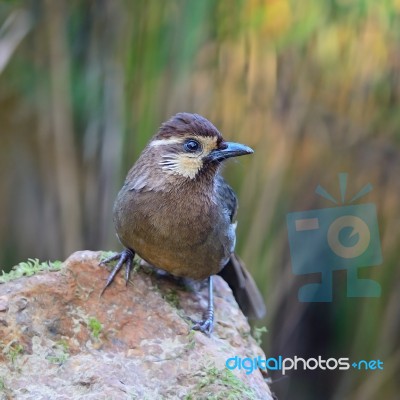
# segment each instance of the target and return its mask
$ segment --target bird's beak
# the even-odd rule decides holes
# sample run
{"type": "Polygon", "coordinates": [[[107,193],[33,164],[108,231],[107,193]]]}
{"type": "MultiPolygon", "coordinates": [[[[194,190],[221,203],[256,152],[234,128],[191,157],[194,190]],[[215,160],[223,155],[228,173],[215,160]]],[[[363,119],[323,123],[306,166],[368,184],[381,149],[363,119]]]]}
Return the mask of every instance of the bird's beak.
{"type": "Polygon", "coordinates": [[[239,143],[229,142],[223,142],[220,148],[211,151],[209,155],[206,157],[207,161],[222,161],[228,158],[254,153],[254,151],[249,147],[239,143]]]}

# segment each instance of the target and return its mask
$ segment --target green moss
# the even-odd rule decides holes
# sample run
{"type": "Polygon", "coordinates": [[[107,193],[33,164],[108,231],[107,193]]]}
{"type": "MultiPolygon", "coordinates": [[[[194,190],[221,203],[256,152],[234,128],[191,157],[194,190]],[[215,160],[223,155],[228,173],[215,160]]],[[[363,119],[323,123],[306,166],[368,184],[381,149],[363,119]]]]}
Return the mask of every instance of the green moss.
{"type": "Polygon", "coordinates": [[[68,360],[70,354],[69,353],[69,346],[66,340],[61,340],[57,342],[56,343],[53,349],[53,353],[45,358],[48,360],[52,363],[55,364],[61,365],[68,360]]]}
{"type": "Polygon", "coordinates": [[[5,386],[4,379],[0,377],[0,392],[5,390],[5,386]]]}
{"type": "Polygon", "coordinates": [[[177,291],[173,289],[169,289],[164,293],[163,292],[162,296],[172,307],[176,308],[180,308],[180,299],[177,291]]]}
{"type": "Polygon", "coordinates": [[[259,327],[254,326],[253,329],[252,335],[259,346],[261,346],[262,342],[262,334],[268,332],[267,328],[265,326],[259,327]]]}
{"type": "Polygon", "coordinates": [[[53,364],[61,365],[68,360],[69,356],[69,354],[65,353],[61,353],[56,355],[51,355],[45,358],[50,361],[49,362],[53,364]]]}
{"type": "Polygon", "coordinates": [[[17,357],[23,353],[24,349],[24,348],[21,344],[17,343],[14,343],[6,349],[5,353],[8,359],[13,363],[16,361],[17,357]]]}
{"type": "Polygon", "coordinates": [[[251,336],[251,334],[250,330],[247,330],[239,329],[239,333],[242,338],[246,340],[251,336]]]}
{"type": "Polygon", "coordinates": [[[195,347],[196,342],[195,339],[195,332],[194,330],[190,330],[188,334],[188,344],[186,346],[186,350],[193,350],[195,347]]]}
{"type": "Polygon", "coordinates": [[[61,261],[57,261],[49,262],[51,261],[44,262],[40,262],[38,258],[34,259],[30,258],[27,262],[22,262],[12,268],[12,269],[8,274],[3,271],[1,276],[0,274],[0,283],[4,283],[20,278],[24,276],[30,276],[34,275],[39,272],[46,271],[57,271],[61,269],[62,263],[61,261]]]}
{"type": "Polygon", "coordinates": [[[88,321],[88,327],[93,337],[97,339],[103,328],[102,324],[94,317],[90,317],[88,321]]]}
{"type": "Polygon", "coordinates": [[[56,346],[58,346],[64,350],[62,351],[69,352],[69,346],[68,342],[64,339],[62,339],[56,342],[56,346]]]}
{"type": "Polygon", "coordinates": [[[247,385],[234,375],[231,371],[226,368],[220,370],[214,364],[204,370],[200,379],[193,392],[186,395],[184,399],[189,400],[195,399],[198,400],[202,399],[213,400],[251,400],[256,399],[256,395],[253,389],[247,385]]]}
{"type": "Polygon", "coordinates": [[[102,262],[106,260],[106,259],[111,257],[117,254],[116,252],[112,251],[102,251],[101,254],[100,258],[100,262],[102,262]]]}

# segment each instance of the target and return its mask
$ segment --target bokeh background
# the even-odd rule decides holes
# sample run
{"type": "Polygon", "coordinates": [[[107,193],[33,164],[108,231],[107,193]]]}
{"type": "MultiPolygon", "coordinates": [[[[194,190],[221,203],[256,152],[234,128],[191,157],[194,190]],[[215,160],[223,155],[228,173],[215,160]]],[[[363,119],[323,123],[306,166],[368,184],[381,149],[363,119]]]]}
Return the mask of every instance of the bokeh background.
{"type": "Polygon", "coordinates": [[[229,140],[244,142],[255,149],[255,155],[229,162],[224,174],[239,195],[240,206],[237,250],[254,275],[266,299],[269,315],[258,324],[268,327],[263,344],[267,356],[344,357],[383,360],[384,371],[293,371],[283,378],[279,373],[271,373],[272,389],[280,399],[398,399],[400,390],[400,271],[398,267],[400,230],[400,0],[166,0],[85,0],[0,1],[0,266],[6,270],[26,258],[62,259],[78,249],[119,250],[112,223],[112,205],[126,173],[162,121],[179,111],[198,112],[212,121],[229,140]],[[346,294],[346,270],[334,273],[334,298],[332,303],[299,303],[297,292],[303,284],[319,278],[292,274],[285,216],[288,212],[330,207],[331,203],[313,193],[319,183],[338,199],[339,193],[338,173],[348,172],[348,197],[370,182],[375,189],[359,201],[376,203],[384,262],[379,266],[361,269],[358,274],[380,282],[383,294],[378,298],[348,298],[346,294]]]}

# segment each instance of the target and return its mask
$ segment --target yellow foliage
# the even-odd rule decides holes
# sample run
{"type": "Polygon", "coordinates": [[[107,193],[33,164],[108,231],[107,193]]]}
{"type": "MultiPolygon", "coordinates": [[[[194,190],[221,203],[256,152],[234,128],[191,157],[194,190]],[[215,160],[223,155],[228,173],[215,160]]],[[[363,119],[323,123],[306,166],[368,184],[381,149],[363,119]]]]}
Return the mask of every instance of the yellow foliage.
{"type": "Polygon", "coordinates": [[[247,2],[247,20],[252,28],[254,28],[261,34],[277,38],[286,33],[290,27],[292,22],[292,11],[288,0],[252,0],[247,2]]]}

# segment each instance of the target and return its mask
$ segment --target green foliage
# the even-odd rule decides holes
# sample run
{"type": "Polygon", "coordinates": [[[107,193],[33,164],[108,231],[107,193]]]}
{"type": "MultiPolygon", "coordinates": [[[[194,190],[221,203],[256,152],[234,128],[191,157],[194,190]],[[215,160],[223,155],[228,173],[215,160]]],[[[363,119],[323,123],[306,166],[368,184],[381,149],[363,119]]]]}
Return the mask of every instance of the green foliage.
{"type": "Polygon", "coordinates": [[[99,320],[98,320],[94,317],[90,317],[88,321],[88,327],[90,331],[94,338],[98,339],[99,336],[103,328],[103,327],[99,320]]]}
{"type": "Polygon", "coordinates": [[[100,262],[102,262],[108,258],[109,258],[117,254],[116,252],[112,251],[102,251],[101,254],[100,258],[100,262]]]}
{"type": "Polygon", "coordinates": [[[180,308],[180,300],[178,292],[174,289],[169,289],[164,293],[162,294],[163,298],[173,307],[176,308],[180,308]]]}
{"type": "Polygon", "coordinates": [[[49,362],[54,364],[61,365],[66,362],[69,358],[70,354],[69,353],[69,346],[67,341],[65,340],[61,340],[57,342],[56,343],[51,354],[46,357],[49,362]]]}
{"type": "Polygon", "coordinates": [[[18,265],[14,266],[10,272],[6,273],[3,270],[0,276],[0,283],[3,283],[17,279],[24,276],[30,276],[34,275],[39,272],[48,271],[58,271],[61,269],[62,263],[61,261],[57,261],[49,262],[51,261],[44,262],[40,262],[37,258],[35,259],[29,258],[28,261],[19,263],[18,265]]]}
{"type": "Polygon", "coordinates": [[[190,329],[188,335],[188,343],[185,349],[189,351],[194,349],[196,344],[196,342],[195,338],[196,332],[194,330],[190,329]]]}
{"type": "Polygon", "coordinates": [[[3,351],[6,355],[9,360],[13,363],[15,362],[18,357],[19,356],[23,353],[24,349],[24,347],[19,343],[14,343],[9,346],[6,347],[3,351]]]}
{"type": "Polygon", "coordinates": [[[69,357],[69,354],[65,353],[59,353],[61,354],[47,356],[46,358],[48,359],[50,363],[54,364],[61,365],[67,361],[69,357]]]}
{"type": "Polygon", "coordinates": [[[252,331],[252,335],[258,345],[261,346],[262,342],[262,334],[268,332],[267,328],[264,326],[260,327],[254,326],[252,331]]]}
{"type": "Polygon", "coordinates": [[[197,384],[193,392],[185,396],[185,400],[205,399],[220,400],[241,400],[245,399],[250,400],[257,398],[254,390],[245,384],[230,371],[226,368],[220,370],[214,365],[210,365],[202,371],[201,375],[197,384]]]}

